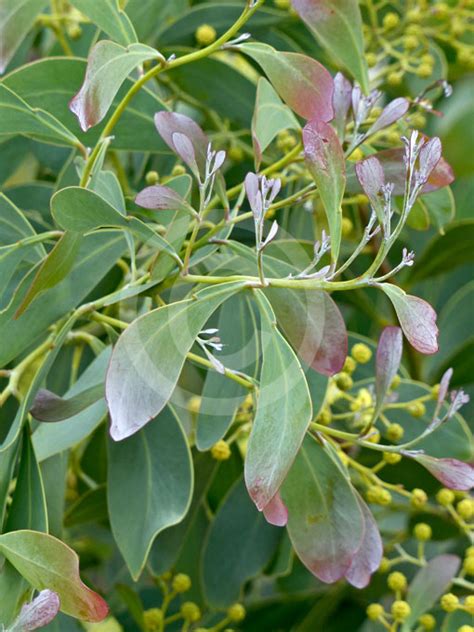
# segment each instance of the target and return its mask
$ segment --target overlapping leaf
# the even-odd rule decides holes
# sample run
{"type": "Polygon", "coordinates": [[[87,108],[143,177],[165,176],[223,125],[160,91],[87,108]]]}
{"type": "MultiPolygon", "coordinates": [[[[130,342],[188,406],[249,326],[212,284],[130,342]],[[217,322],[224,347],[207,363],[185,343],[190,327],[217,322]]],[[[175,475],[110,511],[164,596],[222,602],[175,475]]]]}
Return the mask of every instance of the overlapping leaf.
{"type": "Polygon", "coordinates": [[[101,0],[98,2],[95,0],[72,0],[70,3],[85,15],[111,38],[118,43],[125,46],[137,42],[137,36],[134,28],[126,13],[120,7],[119,0],[101,0]]]}
{"type": "Polygon", "coordinates": [[[0,9],[0,74],[2,74],[18,48],[34,24],[38,15],[48,4],[48,0],[3,0],[0,9]]]}

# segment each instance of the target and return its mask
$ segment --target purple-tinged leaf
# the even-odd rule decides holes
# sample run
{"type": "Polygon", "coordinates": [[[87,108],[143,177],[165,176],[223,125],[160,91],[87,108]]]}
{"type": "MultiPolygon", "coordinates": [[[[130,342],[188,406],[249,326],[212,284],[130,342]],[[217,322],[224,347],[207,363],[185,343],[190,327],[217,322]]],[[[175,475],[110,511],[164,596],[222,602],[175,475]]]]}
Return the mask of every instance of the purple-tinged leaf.
{"type": "Polygon", "coordinates": [[[277,492],[264,508],[263,511],[264,516],[268,523],[280,527],[285,527],[288,521],[288,510],[281,497],[280,492],[277,492]]]}
{"type": "Polygon", "coordinates": [[[275,238],[278,232],[279,227],[277,221],[275,220],[272,224],[267,236],[262,245],[262,247],[264,247],[271,243],[275,238]]]}
{"type": "Polygon", "coordinates": [[[385,328],[380,337],[377,349],[376,360],[376,416],[381,409],[384,403],[384,399],[399,368],[403,349],[403,340],[401,328],[389,326],[385,328]]]}
{"type": "Polygon", "coordinates": [[[153,185],[146,188],[139,192],[135,199],[135,203],[140,207],[152,210],[180,210],[188,212],[188,213],[193,210],[187,202],[175,191],[169,187],[162,185],[153,185]]]}
{"type": "Polygon", "coordinates": [[[325,68],[315,60],[300,53],[284,52],[277,51],[269,45],[260,43],[250,43],[238,46],[238,50],[251,57],[262,67],[273,86],[285,103],[295,112],[307,120],[315,118],[325,121],[330,121],[333,117],[332,97],[333,93],[333,81],[331,76],[325,68]]]}
{"type": "Polygon", "coordinates": [[[244,181],[245,190],[255,221],[257,221],[261,218],[263,211],[263,202],[260,190],[260,182],[258,176],[252,172],[248,172],[244,181]]]}
{"type": "Polygon", "coordinates": [[[346,573],[345,578],[350,584],[359,589],[365,588],[369,583],[372,574],[379,568],[383,553],[383,545],[377,524],[370,510],[361,497],[357,494],[357,499],[364,518],[364,535],[359,549],[353,558],[351,565],[346,573]]]}
{"type": "Polygon", "coordinates": [[[184,134],[180,132],[176,132],[172,134],[172,142],[176,152],[181,159],[191,170],[196,177],[199,177],[200,172],[197,163],[193,145],[190,139],[184,134]]]}
{"type": "Polygon", "coordinates": [[[441,596],[448,591],[452,581],[459,571],[461,560],[457,555],[443,554],[433,558],[423,567],[419,570],[410,584],[407,593],[406,599],[410,606],[411,612],[405,623],[410,629],[422,614],[428,612],[436,603],[441,596]]]}
{"type": "Polygon", "coordinates": [[[331,257],[333,263],[337,261],[340,247],[342,224],[342,209],[341,205],[344,193],[346,180],[345,175],[345,159],[341,144],[333,128],[322,121],[312,120],[303,128],[303,136],[304,152],[307,166],[317,186],[324,207],[328,222],[331,240],[331,257]]]}
{"type": "Polygon", "coordinates": [[[102,40],[95,45],[90,53],[84,82],[80,90],[72,100],[69,105],[70,110],[77,116],[82,130],[86,131],[100,122],[105,116],[123,82],[134,69],[148,60],[159,59],[163,57],[154,48],[141,44],[131,44],[127,48],[108,40],[102,40]]]}
{"type": "Polygon", "coordinates": [[[440,139],[437,137],[433,137],[426,142],[421,148],[419,154],[419,168],[420,176],[424,182],[428,181],[430,176],[441,159],[442,151],[442,147],[440,139]]]}
{"type": "Polygon", "coordinates": [[[292,5],[323,47],[341,64],[347,68],[361,85],[364,92],[368,92],[369,86],[367,65],[365,61],[361,14],[357,0],[292,0],[292,5]]]}
{"type": "Polygon", "coordinates": [[[288,509],[288,533],[296,553],[305,566],[321,581],[331,583],[343,578],[349,571],[364,538],[364,516],[355,491],[340,467],[325,448],[310,435],[306,435],[304,442],[288,475],[281,490],[282,498],[288,509]]]}
{"type": "Polygon", "coordinates": [[[382,111],[380,115],[366,134],[369,136],[391,125],[405,115],[409,107],[409,103],[407,99],[400,97],[390,102],[382,111]]]}
{"type": "Polygon", "coordinates": [[[405,456],[413,459],[424,467],[438,480],[446,487],[455,490],[464,491],[468,491],[474,487],[474,465],[451,458],[436,458],[421,453],[406,451],[405,456]]]}
{"type": "Polygon", "coordinates": [[[401,326],[406,337],[412,346],[420,352],[424,354],[432,354],[438,352],[438,329],[436,325],[437,314],[430,304],[418,297],[406,294],[403,290],[392,284],[385,283],[379,286],[386,294],[390,299],[395,309],[401,326]]]}
{"type": "Polygon", "coordinates": [[[443,375],[441,379],[438,394],[437,403],[440,407],[445,400],[448,392],[450,382],[453,374],[453,368],[448,368],[443,375]]]}
{"type": "Polygon", "coordinates": [[[32,407],[29,412],[33,417],[39,421],[48,422],[58,422],[74,416],[105,397],[103,383],[86,389],[77,395],[67,399],[60,397],[46,389],[40,389],[36,396],[32,407]]]}
{"type": "Polygon", "coordinates": [[[297,354],[305,363],[316,371],[325,375],[331,376],[342,370],[347,353],[348,345],[347,332],[344,320],[337,306],[328,293],[321,291],[314,291],[304,292],[285,289],[268,289],[266,293],[271,302],[276,314],[278,323],[284,332],[297,354]]]}
{"type": "Polygon", "coordinates": [[[355,168],[356,174],[360,184],[364,192],[367,196],[380,222],[383,223],[383,202],[379,195],[385,182],[384,172],[380,162],[375,156],[371,156],[356,163],[355,168]]]}
{"type": "Polygon", "coordinates": [[[174,141],[174,135],[178,133],[182,134],[188,138],[193,147],[195,159],[202,178],[205,174],[207,154],[209,139],[197,123],[189,117],[178,113],[161,111],[156,114],[154,119],[157,130],[170,149],[179,155],[179,153],[174,141]]]}
{"type": "Polygon", "coordinates": [[[334,123],[340,137],[342,141],[344,137],[347,117],[351,105],[352,97],[352,85],[342,73],[338,72],[334,78],[334,92],[333,97],[334,123]]]}
{"type": "Polygon", "coordinates": [[[32,601],[23,605],[19,615],[9,632],[29,632],[43,627],[49,624],[56,616],[60,609],[60,600],[58,595],[51,590],[45,589],[40,592],[32,601]]]}

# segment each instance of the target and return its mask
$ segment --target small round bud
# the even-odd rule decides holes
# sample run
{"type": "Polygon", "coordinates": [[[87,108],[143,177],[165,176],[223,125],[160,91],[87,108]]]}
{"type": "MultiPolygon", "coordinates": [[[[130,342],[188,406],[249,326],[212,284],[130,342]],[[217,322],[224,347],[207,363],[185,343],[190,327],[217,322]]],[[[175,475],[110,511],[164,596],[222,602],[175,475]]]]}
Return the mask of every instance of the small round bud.
{"type": "Polygon", "coordinates": [[[469,556],[464,560],[463,567],[463,571],[469,576],[474,576],[474,556],[469,556]]]}
{"type": "Polygon", "coordinates": [[[377,62],[377,55],[374,53],[368,52],[370,53],[366,53],[366,60],[367,64],[369,67],[373,67],[376,66],[377,62]]]}
{"type": "Polygon", "coordinates": [[[474,627],[466,624],[464,625],[462,625],[459,629],[458,627],[458,632],[474,632],[474,627]]]}
{"type": "Polygon", "coordinates": [[[246,611],[243,605],[238,603],[234,603],[227,611],[227,615],[229,619],[233,622],[239,622],[244,619],[246,615],[246,611]]]}
{"type": "Polygon", "coordinates": [[[428,524],[424,523],[419,523],[414,526],[413,533],[415,538],[421,542],[425,542],[431,539],[432,535],[432,529],[428,524]]]}
{"type": "Polygon", "coordinates": [[[455,495],[454,494],[450,489],[443,488],[436,493],[436,498],[439,504],[443,506],[447,506],[453,503],[455,499],[455,495]]]}
{"type": "Polygon", "coordinates": [[[431,397],[436,400],[438,397],[439,392],[440,388],[440,384],[435,384],[431,389],[431,397]]]}
{"type": "Polygon", "coordinates": [[[356,162],[361,160],[364,158],[364,154],[362,150],[359,147],[355,149],[354,150],[349,157],[349,160],[356,162]]]}
{"type": "Polygon", "coordinates": [[[401,461],[402,457],[401,455],[396,453],[390,452],[384,452],[383,455],[383,460],[388,464],[393,465],[398,463],[401,461]]]}
{"type": "Polygon", "coordinates": [[[443,595],[440,600],[440,604],[443,610],[447,612],[454,612],[457,608],[459,604],[459,600],[457,596],[452,593],[448,593],[443,595]]]}
{"type": "Polygon", "coordinates": [[[156,185],[159,181],[159,175],[157,171],[153,170],[146,173],[145,178],[146,183],[151,186],[156,185]]]}
{"type": "Polygon", "coordinates": [[[386,432],[387,436],[390,441],[395,442],[399,440],[403,437],[404,433],[404,429],[403,428],[400,424],[396,423],[392,423],[387,427],[387,431],[386,432]]]}
{"type": "Polygon", "coordinates": [[[187,591],[191,588],[191,580],[189,576],[183,573],[179,573],[173,578],[172,583],[172,589],[177,593],[183,593],[187,591]]]}
{"type": "Polygon", "coordinates": [[[373,603],[368,606],[366,610],[367,616],[370,620],[375,621],[379,619],[384,614],[384,610],[383,606],[377,603],[373,603]]]}
{"type": "Polygon", "coordinates": [[[73,40],[78,40],[81,36],[83,32],[81,26],[78,24],[71,24],[67,29],[67,35],[73,40]]]}
{"type": "Polygon", "coordinates": [[[342,219],[341,228],[342,236],[344,237],[348,237],[353,231],[354,227],[353,223],[351,219],[347,217],[343,217],[342,219]]]}
{"type": "Polygon", "coordinates": [[[410,605],[405,601],[397,600],[393,602],[391,607],[391,611],[394,621],[400,623],[406,620],[409,616],[411,612],[410,605]]]}
{"type": "Polygon", "coordinates": [[[390,561],[387,557],[382,557],[378,570],[379,572],[384,573],[388,572],[389,571],[391,567],[390,561]]]}
{"type": "Polygon", "coordinates": [[[198,621],[201,617],[201,611],[198,605],[193,602],[186,602],[181,605],[180,610],[181,614],[185,620],[192,623],[198,621]]]}
{"type": "Polygon", "coordinates": [[[331,423],[332,417],[330,409],[326,408],[323,408],[319,414],[316,421],[322,425],[327,426],[331,423]]]}
{"type": "Polygon", "coordinates": [[[218,461],[224,461],[229,459],[231,455],[231,450],[229,445],[225,440],[220,440],[214,444],[211,448],[211,454],[214,459],[218,461]]]}
{"type": "Polygon", "coordinates": [[[391,389],[394,390],[398,388],[401,382],[401,378],[397,373],[393,379],[390,386],[391,389]]]}
{"type": "Polygon", "coordinates": [[[465,520],[470,520],[474,515],[474,499],[466,498],[457,503],[456,508],[457,513],[465,520]]]}
{"type": "Polygon", "coordinates": [[[413,507],[417,508],[421,508],[427,503],[428,499],[426,492],[423,490],[418,488],[412,489],[410,503],[413,507]]]}
{"type": "Polygon", "coordinates": [[[243,161],[244,157],[244,153],[241,147],[236,145],[234,145],[229,148],[227,155],[230,160],[235,163],[239,163],[243,161]]]}
{"type": "Polygon", "coordinates": [[[200,409],[202,398],[199,396],[191,396],[187,403],[187,408],[190,413],[194,414],[198,414],[200,409]]]}
{"type": "Polygon", "coordinates": [[[343,370],[345,372],[350,374],[354,372],[357,367],[357,363],[355,361],[351,356],[347,356],[344,363],[343,370]]]}
{"type": "Polygon", "coordinates": [[[433,68],[431,65],[422,63],[417,69],[416,72],[417,76],[421,78],[427,78],[431,76],[433,72],[433,68]]]}
{"type": "Polygon", "coordinates": [[[346,391],[351,389],[353,385],[353,381],[351,376],[348,373],[342,372],[335,376],[335,381],[338,388],[343,391],[346,391]]]}
{"type": "Polygon", "coordinates": [[[186,172],[186,170],[184,166],[179,164],[176,164],[173,168],[171,174],[172,177],[177,177],[185,174],[186,172]]]}
{"type": "Polygon", "coordinates": [[[388,506],[391,502],[392,498],[389,491],[379,486],[374,485],[368,488],[366,495],[368,502],[379,505],[384,506],[388,506]]]}
{"type": "Polygon", "coordinates": [[[466,549],[465,554],[468,557],[474,557],[474,546],[471,546],[466,549]]]}
{"type": "Polygon", "coordinates": [[[405,590],[407,586],[407,581],[405,576],[400,572],[396,571],[391,573],[390,573],[387,579],[387,584],[390,590],[396,592],[405,590]]]}
{"type": "Polygon", "coordinates": [[[277,8],[282,9],[289,9],[291,5],[290,2],[290,0],[274,0],[274,4],[277,8]]]}
{"type": "Polygon", "coordinates": [[[390,72],[387,76],[387,81],[389,85],[394,87],[399,86],[402,82],[402,81],[403,76],[401,72],[392,71],[394,72],[390,72]]]}
{"type": "Polygon", "coordinates": [[[143,614],[143,621],[144,629],[148,632],[158,632],[162,626],[163,620],[163,613],[161,609],[157,608],[150,608],[152,609],[145,610],[143,614]]]}
{"type": "Polygon", "coordinates": [[[465,598],[464,603],[464,608],[470,615],[474,615],[474,595],[470,595],[465,598]]]}
{"type": "Polygon", "coordinates": [[[422,55],[420,61],[423,63],[428,64],[434,66],[435,62],[435,58],[429,53],[424,53],[426,54],[422,55]]]}
{"type": "Polygon", "coordinates": [[[416,418],[419,418],[424,416],[426,412],[426,408],[424,404],[422,402],[416,401],[411,403],[407,406],[407,410],[410,415],[416,418]]]}
{"type": "Polygon", "coordinates": [[[434,617],[430,614],[425,614],[421,616],[420,616],[418,620],[418,622],[423,629],[429,632],[435,629],[436,625],[436,621],[434,617]]]}
{"type": "Polygon", "coordinates": [[[211,26],[207,24],[203,24],[196,29],[195,36],[196,40],[198,44],[203,46],[207,46],[211,44],[216,40],[217,36],[216,30],[211,26]]]}
{"type": "Polygon", "coordinates": [[[418,38],[414,35],[408,35],[403,38],[403,44],[405,49],[410,51],[414,50],[418,47],[419,43],[419,42],[418,38]]]}
{"type": "Polygon", "coordinates": [[[356,343],[352,348],[351,355],[355,361],[361,364],[365,364],[369,362],[372,356],[372,352],[370,348],[366,344],[362,343],[356,343]]]}
{"type": "Polygon", "coordinates": [[[370,434],[370,435],[367,436],[366,440],[371,443],[375,443],[376,444],[380,442],[381,437],[380,433],[377,429],[373,429],[370,434]]]}
{"type": "Polygon", "coordinates": [[[400,21],[399,15],[393,12],[389,12],[384,16],[383,21],[383,27],[387,30],[393,29],[393,28],[397,27],[400,21]]]}

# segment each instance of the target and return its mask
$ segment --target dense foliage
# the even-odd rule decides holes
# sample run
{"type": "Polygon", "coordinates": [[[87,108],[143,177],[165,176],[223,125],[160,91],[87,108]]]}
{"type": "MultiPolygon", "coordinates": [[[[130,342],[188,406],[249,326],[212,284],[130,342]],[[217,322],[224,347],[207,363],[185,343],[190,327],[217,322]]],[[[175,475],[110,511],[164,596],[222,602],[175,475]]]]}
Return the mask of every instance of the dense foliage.
{"type": "Polygon", "coordinates": [[[187,631],[404,632],[474,630],[474,443],[468,421],[473,387],[473,135],[474,3],[470,0],[221,0],[0,0],[0,516],[0,627],[5,630],[187,631]]]}

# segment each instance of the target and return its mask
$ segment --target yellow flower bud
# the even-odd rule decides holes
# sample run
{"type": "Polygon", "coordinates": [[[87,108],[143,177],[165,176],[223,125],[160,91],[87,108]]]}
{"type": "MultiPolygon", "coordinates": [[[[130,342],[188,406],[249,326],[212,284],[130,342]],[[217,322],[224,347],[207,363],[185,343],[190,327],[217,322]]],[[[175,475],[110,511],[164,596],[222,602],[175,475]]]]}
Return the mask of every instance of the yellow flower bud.
{"type": "Polygon", "coordinates": [[[447,506],[453,503],[455,499],[455,495],[454,494],[450,489],[443,488],[436,493],[436,498],[439,504],[443,506],[447,506]]]}
{"type": "Polygon", "coordinates": [[[368,502],[379,505],[384,506],[388,506],[391,502],[392,498],[389,491],[379,486],[374,485],[368,488],[366,495],[368,502]]]}
{"type": "Polygon", "coordinates": [[[419,523],[414,526],[413,533],[415,538],[421,542],[425,542],[431,539],[432,535],[432,529],[428,524],[424,523],[419,523]]]}
{"type": "Polygon", "coordinates": [[[384,573],[388,572],[389,571],[391,566],[390,561],[387,557],[382,557],[378,570],[379,572],[384,573]]]}
{"type": "Polygon", "coordinates": [[[434,630],[436,626],[436,621],[434,617],[430,614],[425,614],[421,616],[420,616],[418,620],[418,622],[423,629],[429,632],[430,631],[434,630]]]}
{"type": "Polygon", "coordinates": [[[364,154],[361,148],[357,147],[359,148],[354,149],[354,150],[349,157],[349,160],[356,162],[361,160],[364,158],[364,154]]]}
{"type": "Polygon", "coordinates": [[[469,556],[464,560],[463,567],[463,571],[469,576],[474,576],[474,556],[469,556]]]}
{"type": "Polygon", "coordinates": [[[189,576],[183,573],[179,573],[173,578],[172,583],[172,589],[177,593],[183,593],[187,591],[191,588],[191,580],[189,576]]]}
{"type": "Polygon", "coordinates": [[[366,439],[368,442],[375,443],[379,443],[381,438],[380,433],[377,429],[373,429],[370,434],[370,435],[366,437],[366,439]]]}
{"type": "Polygon", "coordinates": [[[353,227],[354,229],[353,223],[351,219],[347,217],[343,217],[342,219],[341,228],[342,236],[344,237],[348,237],[353,231],[353,227]]]}
{"type": "Polygon", "coordinates": [[[201,401],[202,398],[199,396],[191,396],[187,403],[187,408],[190,413],[194,414],[198,414],[200,409],[201,401]]]}
{"type": "Polygon", "coordinates": [[[426,503],[428,499],[426,492],[423,490],[418,488],[412,489],[410,503],[414,507],[419,508],[423,507],[426,503]]]}
{"type": "Polygon", "coordinates": [[[218,461],[224,461],[230,458],[231,454],[231,450],[229,445],[225,440],[220,440],[214,444],[211,448],[211,454],[214,459],[218,461]]]}
{"type": "Polygon", "coordinates": [[[414,35],[408,35],[403,38],[403,44],[406,50],[414,50],[418,48],[419,42],[418,38],[414,35]]]}
{"type": "Polygon", "coordinates": [[[416,72],[417,76],[421,78],[427,78],[431,76],[433,72],[433,68],[431,65],[422,63],[417,69],[416,72]]]}
{"type": "Polygon", "coordinates": [[[398,463],[401,461],[402,457],[401,455],[393,452],[384,452],[383,455],[383,460],[388,464],[393,465],[398,463]]]}
{"type": "Polygon", "coordinates": [[[159,175],[157,171],[153,170],[146,173],[145,178],[146,183],[151,186],[156,185],[159,181],[159,175]]]}
{"type": "Polygon", "coordinates": [[[233,622],[239,622],[244,619],[246,615],[246,611],[243,605],[238,603],[234,603],[227,611],[227,615],[229,619],[233,622]]]}
{"type": "Polygon", "coordinates": [[[474,627],[466,624],[467,625],[462,625],[459,629],[458,627],[458,632],[474,632],[474,627]]]}
{"type": "Polygon", "coordinates": [[[416,418],[420,418],[424,416],[426,413],[426,409],[425,405],[421,402],[417,401],[411,403],[407,406],[407,410],[410,415],[416,418]]]}
{"type": "Polygon", "coordinates": [[[368,66],[370,67],[374,67],[377,63],[377,55],[374,53],[368,52],[370,53],[366,53],[366,61],[368,66]]]}
{"type": "Polygon", "coordinates": [[[448,4],[444,2],[440,2],[435,5],[433,13],[439,19],[443,19],[448,17],[450,12],[450,8],[448,4]]]}
{"type": "Polygon", "coordinates": [[[281,151],[285,152],[289,151],[297,145],[297,141],[294,135],[288,130],[283,130],[277,134],[277,146],[281,151]]]}
{"type": "Polygon", "coordinates": [[[423,63],[428,64],[434,66],[435,63],[435,59],[432,54],[428,53],[426,53],[422,55],[420,61],[423,63]]]}
{"type": "Polygon", "coordinates": [[[342,391],[346,391],[351,389],[353,385],[353,381],[351,377],[348,373],[342,372],[335,376],[335,382],[338,388],[342,391]]]}
{"type": "Polygon", "coordinates": [[[474,557],[474,546],[471,546],[466,549],[465,554],[468,557],[474,557]]]}
{"type": "Polygon", "coordinates": [[[145,610],[143,614],[143,622],[146,632],[157,632],[160,630],[163,620],[163,613],[161,609],[157,608],[150,608],[152,609],[145,610]]]}
{"type": "Polygon", "coordinates": [[[173,168],[171,174],[173,177],[177,177],[185,174],[186,172],[186,170],[184,166],[179,164],[176,164],[173,168]]]}
{"type": "Polygon", "coordinates": [[[394,621],[400,623],[406,620],[411,613],[411,609],[409,604],[405,601],[397,600],[393,602],[391,607],[391,611],[394,621]]]}
{"type": "Polygon", "coordinates": [[[347,356],[344,363],[343,370],[345,372],[350,374],[354,372],[357,367],[357,364],[353,358],[349,356],[347,356]]]}
{"type": "Polygon", "coordinates": [[[395,571],[388,576],[387,580],[387,584],[390,590],[396,592],[405,590],[407,586],[407,581],[405,576],[401,572],[395,571]]]}
{"type": "Polygon", "coordinates": [[[197,621],[201,618],[201,611],[198,605],[193,602],[186,602],[181,605],[180,610],[181,614],[186,621],[193,623],[197,621]]]}
{"type": "Polygon", "coordinates": [[[397,373],[393,379],[390,386],[391,389],[394,390],[398,388],[401,382],[401,378],[397,373]]]}
{"type": "Polygon", "coordinates": [[[457,513],[465,520],[470,520],[474,515],[474,500],[470,499],[471,498],[466,498],[457,503],[456,508],[457,513]]]}
{"type": "Polygon", "coordinates": [[[398,72],[394,71],[389,73],[387,77],[387,81],[389,85],[394,87],[399,86],[402,82],[402,80],[403,76],[401,72],[398,72]]]}
{"type": "Polygon", "coordinates": [[[381,604],[376,603],[372,603],[367,607],[366,612],[369,619],[375,621],[381,617],[384,613],[384,609],[381,604]]]}
{"type": "Polygon", "coordinates": [[[351,355],[355,361],[361,364],[365,364],[369,362],[372,356],[372,352],[370,348],[364,343],[356,343],[352,348],[351,355]]]}
{"type": "Polygon", "coordinates": [[[395,442],[399,440],[403,437],[404,433],[404,429],[403,428],[400,424],[396,423],[391,423],[387,428],[386,432],[387,436],[390,441],[395,442]]]}
{"type": "Polygon", "coordinates": [[[196,40],[198,44],[203,46],[207,46],[211,44],[216,40],[217,36],[216,30],[211,26],[207,24],[203,24],[196,29],[195,36],[196,40]]]}
{"type": "Polygon", "coordinates": [[[473,615],[474,617],[474,595],[470,595],[465,598],[464,603],[464,608],[468,614],[473,615]]]}
{"type": "Polygon", "coordinates": [[[389,12],[384,16],[383,21],[383,25],[386,30],[389,30],[394,28],[399,25],[400,20],[399,15],[393,12],[389,12]]]}
{"type": "Polygon", "coordinates": [[[443,595],[440,600],[440,604],[443,610],[447,612],[454,612],[457,608],[459,604],[459,600],[457,596],[452,593],[448,593],[443,595]]]}
{"type": "Polygon", "coordinates": [[[440,384],[435,384],[431,389],[431,393],[432,399],[435,399],[435,401],[438,397],[439,392],[440,388],[440,384]]]}
{"type": "Polygon", "coordinates": [[[316,421],[322,425],[327,426],[331,423],[332,418],[330,409],[326,408],[323,408],[319,414],[316,421]]]}
{"type": "Polygon", "coordinates": [[[421,17],[421,13],[418,8],[417,8],[407,11],[406,16],[407,20],[411,22],[416,22],[420,21],[421,17]]]}
{"type": "Polygon", "coordinates": [[[83,32],[81,26],[78,24],[71,24],[67,29],[67,35],[73,40],[78,40],[81,36],[83,32]]]}

